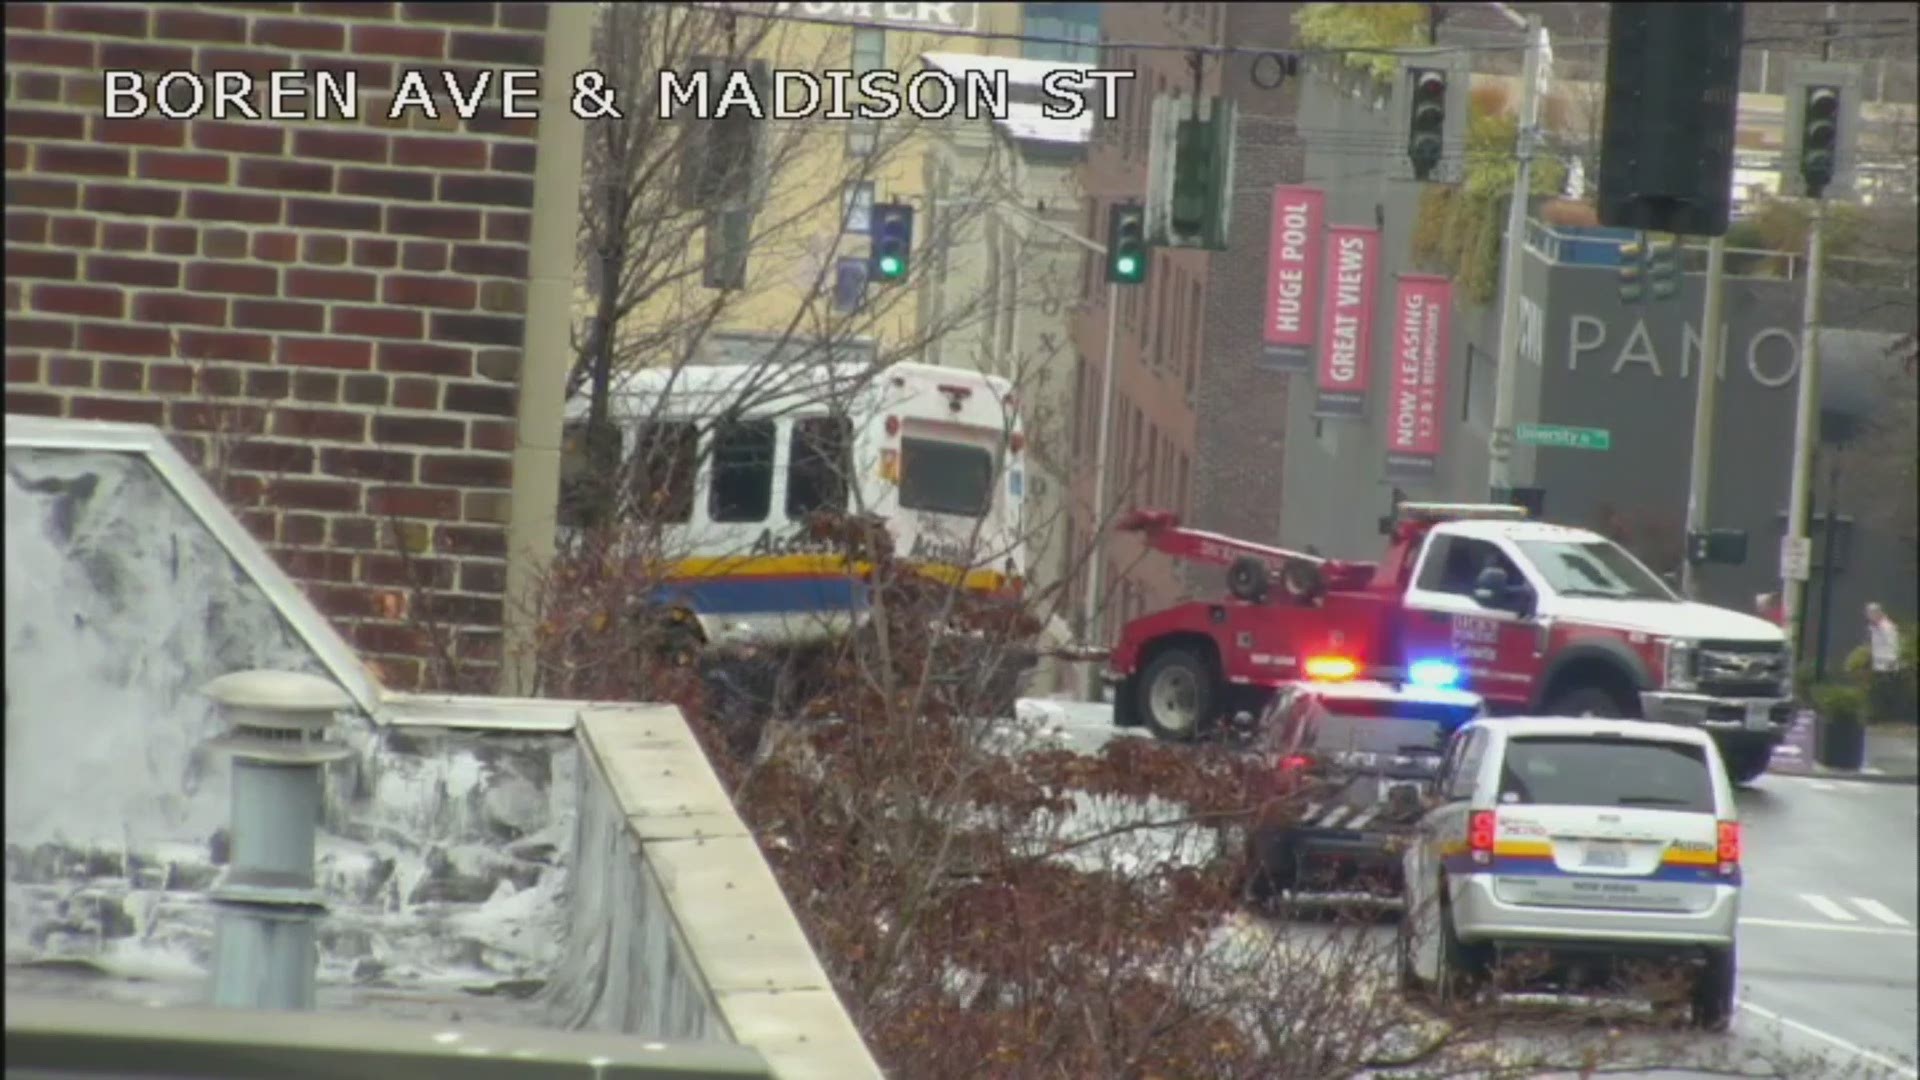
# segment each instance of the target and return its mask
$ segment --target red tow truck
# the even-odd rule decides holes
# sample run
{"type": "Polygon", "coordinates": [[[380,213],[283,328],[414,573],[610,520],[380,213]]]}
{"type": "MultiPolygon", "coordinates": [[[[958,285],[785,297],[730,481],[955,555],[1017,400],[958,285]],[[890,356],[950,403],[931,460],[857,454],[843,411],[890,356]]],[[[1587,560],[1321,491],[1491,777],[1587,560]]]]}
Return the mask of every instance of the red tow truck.
{"type": "Polygon", "coordinates": [[[1383,527],[1390,541],[1379,562],[1336,560],[1186,528],[1169,511],[1134,511],[1116,525],[1175,558],[1227,566],[1228,597],[1183,603],[1127,622],[1108,656],[1104,679],[1115,688],[1115,723],[1146,726],[1162,739],[1191,740],[1225,717],[1258,713],[1277,687],[1295,680],[1361,677],[1458,685],[1483,697],[1491,713],[1639,718],[1697,726],[1713,734],[1736,783],[1760,776],[1790,723],[1792,709],[1784,636],[1777,626],[1760,618],[1684,599],[1626,550],[1594,532],[1529,520],[1520,506],[1403,502],[1383,527]]]}

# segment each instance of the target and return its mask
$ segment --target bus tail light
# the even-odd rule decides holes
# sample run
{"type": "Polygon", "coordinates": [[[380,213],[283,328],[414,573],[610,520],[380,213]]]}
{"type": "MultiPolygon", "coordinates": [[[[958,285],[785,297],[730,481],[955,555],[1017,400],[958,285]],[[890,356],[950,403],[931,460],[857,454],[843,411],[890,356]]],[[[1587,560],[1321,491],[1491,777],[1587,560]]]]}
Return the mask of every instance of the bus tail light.
{"type": "Polygon", "coordinates": [[[879,466],[879,473],[882,479],[894,483],[898,483],[900,478],[899,455],[897,450],[885,449],[881,451],[879,466]]]}
{"type": "Polygon", "coordinates": [[[1731,876],[1738,868],[1741,852],[1741,836],[1738,821],[1719,821],[1717,825],[1717,849],[1718,871],[1722,876],[1731,876]]]}

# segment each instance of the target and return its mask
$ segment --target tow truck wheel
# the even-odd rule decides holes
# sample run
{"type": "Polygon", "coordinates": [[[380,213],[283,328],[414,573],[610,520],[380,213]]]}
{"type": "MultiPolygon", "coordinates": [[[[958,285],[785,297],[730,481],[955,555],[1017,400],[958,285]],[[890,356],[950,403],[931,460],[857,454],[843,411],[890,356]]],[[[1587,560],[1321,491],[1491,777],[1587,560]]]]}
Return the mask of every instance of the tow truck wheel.
{"type": "Polygon", "coordinates": [[[1211,667],[1195,650],[1177,647],[1166,650],[1154,658],[1141,673],[1138,684],[1138,713],[1157,737],[1170,741],[1186,742],[1197,737],[1212,714],[1215,694],[1211,667]]]}
{"type": "Polygon", "coordinates": [[[1582,687],[1560,693],[1547,708],[1547,715],[1565,717],[1631,718],[1632,714],[1608,691],[1599,687],[1582,687]]]}
{"type": "Polygon", "coordinates": [[[1722,757],[1731,780],[1735,785],[1745,787],[1765,773],[1770,763],[1773,747],[1766,743],[1748,744],[1722,747],[1722,757]]]}

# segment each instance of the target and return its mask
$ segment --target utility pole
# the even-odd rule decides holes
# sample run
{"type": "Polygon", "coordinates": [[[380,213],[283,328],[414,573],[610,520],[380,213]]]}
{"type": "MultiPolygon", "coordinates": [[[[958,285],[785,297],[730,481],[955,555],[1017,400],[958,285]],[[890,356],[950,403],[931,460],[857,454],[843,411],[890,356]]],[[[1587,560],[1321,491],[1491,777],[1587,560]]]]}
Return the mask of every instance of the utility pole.
{"type": "MultiPolygon", "coordinates": [[[[1802,330],[1801,359],[1796,398],[1795,429],[1785,546],[1792,548],[1793,558],[1782,548],[1782,585],[1783,625],[1787,638],[1788,673],[1797,681],[1799,661],[1805,650],[1801,627],[1804,620],[1810,545],[1808,516],[1813,452],[1819,438],[1819,351],[1817,338],[1823,254],[1823,225],[1827,175],[1807,177],[1811,199],[1802,330]]],[[[1837,4],[1829,3],[1822,51],[1823,61],[1830,60],[1837,17],[1837,4]]],[[[1810,141],[1803,135],[1802,146],[1810,141]]]]}
{"type": "MultiPolygon", "coordinates": [[[[1107,555],[1104,533],[1111,415],[1117,381],[1116,360],[1117,318],[1119,302],[1119,285],[1110,283],[1107,292],[1107,313],[1101,403],[1096,439],[1091,524],[1083,601],[1083,630],[1085,643],[1097,648],[1105,644],[1098,593],[1102,585],[1102,569],[1107,555]]],[[[1099,664],[1088,664],[1087,701],[1097,701],[1101,698],[1099,664]]]]}
{"type": "MultiPolygon", "coordinates": [[[[1795,553],[1804,553],[1810,546],[1807,517],[1810,496],[1812,451],[1819,438],[1818,391],[1819,376],[1818,321],[1821,280],[1823,199],[1814,199],[1810,221],[1802,331],[1801,358],[1796,397],[1795,430],[1786,531],[1788,544],[1795,553]]],[[[1799,631],[1800,613],[1804,610],[1807,560],[1797,555],[1789,559],[1784,548],[1782,554],[1782,586],[1783,622],[1788,640],[1789,672],[1796,672],[1802,649],[1799,631]]]]}
{"type": "Polygon", "coordinates": [[[1715,236],[1709,242],[1703,318],[1702,355],[1696,393],[1686,524],[1689,541],[1689,557],[1683,559],[1681,570],[1683,594],[1692,599],[1698,599],[1698,571],[1691,549],[1691,538],[1710,529],[1710,499],[1714,422],[1723,338],[1724,264],[1725,236],[1715,236]]]}
{"type": "Polygon", "coordinates": [[[1548,36],[1538,15],[1526,17],[1528,45],[1522,77],[1522,99],[1516,151],[1518,164],[1507,219],[1501,286],[1501,308],[1493,422],[1489,450],[1489,481],[1492,502],[1507,502],[1513,487],[1510,466],[1512,452],[1519,338],[1519,307],[1528,199],[1531,191],[1532,164],[1541,106],[1539,89],[1548,36]]]}

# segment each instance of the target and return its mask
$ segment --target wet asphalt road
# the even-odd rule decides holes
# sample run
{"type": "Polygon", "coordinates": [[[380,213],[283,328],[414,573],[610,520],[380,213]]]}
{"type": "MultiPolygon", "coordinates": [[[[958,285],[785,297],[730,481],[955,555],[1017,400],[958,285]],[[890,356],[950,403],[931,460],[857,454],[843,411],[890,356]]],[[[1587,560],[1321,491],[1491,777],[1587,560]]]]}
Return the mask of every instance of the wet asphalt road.
{"type": "MultiPolygon", "coordinates": [[[[1920,1052],[1920,813],[1916,786],[1769,775],[1738,797],[1743,826],[1745,883],[1739,937],[1740,1013],[1729,1036],[1685,1035],[1688,1042],[1735,1058],[1819,1055],[1823,1062],[1795,1069],[1803,1075],[1920,1078],[1914,1063],[1920,1052]]],[[[1113,738],[1147,736],[1112,728],[1107,705],[1040,700],[1023,703],[1023,715],[1051,730],[1054,743],[1091,754],[1113,738]]],[[[1635,1075],[1676,1077],[1702,1074],[1686,1070],[1649,1070],[1635,1075]]],[[[1550,1023],[1523,1036],[1549,1041],[1558,1037],[1550,1023]]],[[[1288,933],[1333,933],[1326,928],[1288,927],[1288,933]]]]}

